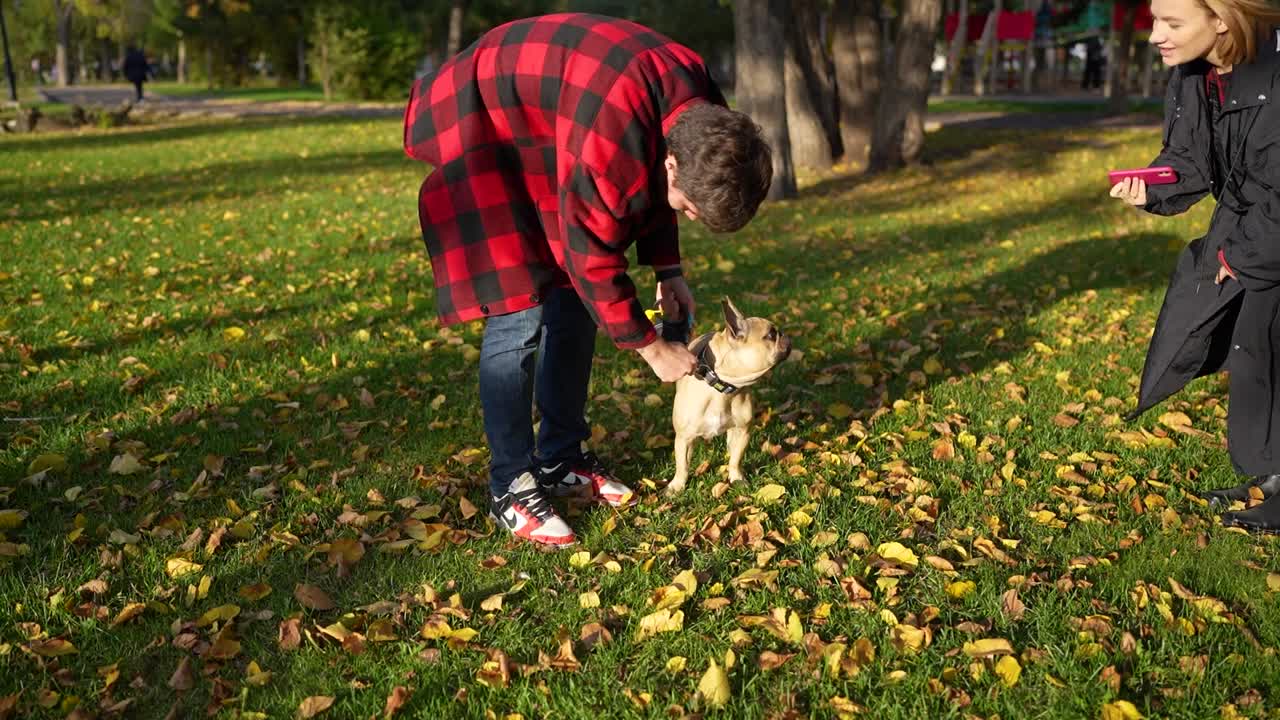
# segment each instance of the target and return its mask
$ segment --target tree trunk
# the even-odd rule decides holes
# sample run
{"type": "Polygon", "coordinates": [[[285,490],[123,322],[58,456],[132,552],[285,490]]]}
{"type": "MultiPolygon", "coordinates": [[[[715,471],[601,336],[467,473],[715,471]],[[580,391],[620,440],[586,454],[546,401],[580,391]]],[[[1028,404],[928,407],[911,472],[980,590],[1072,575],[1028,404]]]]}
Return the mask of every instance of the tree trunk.
{"type": "Polygon", "coordinates": [[[329,31],[327,28],[325,33],[321,35],[320,46],[320,68],[319,70],[321,78],[323,96],[326,101],[332,100],[332,73],[329,58],[329,31]]]}
{"type": "Polygon", "coordinates": [[[453,0],[450,14],[449,27],[446,48],[446,58],[451,58],[461,50],[461,45],[463,29],[463,24],[467,10],[468,0],[453,0]]]}
{"type": "Polygon", "coordinates": [[[861,165],[866,163],[869,151],[880,90],[881,56],[878,4],[875,0],[837,0],[833,16],[833,51],[839,107],[839,122],[845,161],[861,165]]]}
{"type": "Polygon", "coordinates": [[[298,87],[307,87],[307,16],[305,10],[298,10],[298,37],[295,51],[298,57],[298,87]]]}
{"type": "Polygon", "coordinates": [[[1127,111],[1129,98],[1129,73],[1131,65],[1130,57],[1134,38],[1137,7],[1134,2],[1121,3],[1124,10],[1118,36],[1114,29],[1112,33],[1114,42],[1110,46],[1111,50],[1106,81],[1109,112],[1120,113],[1127,111]]]}
{"type": "Polygon", "coordinates": [[[926,112],[935,39],[941,14],[941,0],[903,0],[894,60],[890,75],[892,91],[884,94],[879,105],[869,167],[873,172],[901,166],[918,160],[924,147],[924,117],[926,112]]]}
{"type": "Polygon", "coordinates": [[[213,68],[213,50],[210,42],[207,38],[204,44],[204,68],[206,85],[209,89],[214,87],[213,68]]]}
{"type": "Polygon", "coordinates": [[[792,159],[796,167],[827,169],[833,164],[833,148],[824,122],[818,68],[813,67],[806,35],[817,34],[816,22],[810,23],[810,14],[804,10],[810,3],[806,0],[798,8],[796,3],[790,3],[791,9],[785,40],[785,100],[792,159]]]}
{"type": "Polygon", "coordinates": [[[56,69],[56,83],[58,87],[68,87],[70,78],[69,68],[71,28],[72,16],[74,9],[73,0],[55,0],[54,5],[57,18],[57,35],[55,55],[56,69]]]}
{"type": "Polygon", "coordinates": [[[783,20],[788,16],[780,0],[739,0],[733,4],[735,39],[736,97],[739,108],[761,126],[765,139],[772,149],[773,176],[768,198],[773,200],[794,197],[797,191],[791,153],[786,106],[785,37],[778,29],[787,27],[783,20]]]}
{"type": "Polygon", "coordinates": [[[824,27],[824,11],[821,7],[827,4],[818,0],[805,0],[790,3],[795,21],[792,34],[795,43],[796,55],[811,99],[822,127],[830,158],[827,165],[843,153],[842,143],[839,130],[834,65],[827,48],[827,34],[824,27]]]}
{"type": "Polygon", "coordinates": [[[186,83],[187,79],[187,50],[184,36],[179,35],[177,50],[177,58],[176,79],[178,83],[186,83]]]}
{"type": "Polygon", "coordinates": [[[1026,0],[1025,10],[1032,14],[1033,24],[1032,36],[1028,41],[1024,61],[1023,91],[1026,95],[1034,92],[1042,76],[1045,63],[1044,50],[1043,44],[1039,42],[1037,20],[1039,16],[1039,11],[1045,0],[1026,0]]]}
{"type": "Polygon", "coordinates": [[[987,94],[988,88],[988,75],[993,64],[997,43],[997,27],[998,17],[1003,8],[1003,0],[995,0],[993,9],[988,16],[981,36],[979,41],[974,63],[974,94],[980,96],[987,94]]]}
{"type": "Polygon", "coordinates": [[[941,87],[941,95],[948,95],[952,94],[954,84],[967,43],[967,35],[969,8],[969,0],[959,0],[957,29],[949,47],[941,87]]]}

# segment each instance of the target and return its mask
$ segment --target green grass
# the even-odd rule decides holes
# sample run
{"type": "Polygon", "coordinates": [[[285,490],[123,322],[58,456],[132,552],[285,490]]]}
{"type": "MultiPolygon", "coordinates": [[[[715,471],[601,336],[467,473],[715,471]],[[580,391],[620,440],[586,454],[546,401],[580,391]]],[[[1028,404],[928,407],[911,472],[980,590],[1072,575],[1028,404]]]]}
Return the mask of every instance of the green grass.
{"type": "Polygon", "coordinates": [[[415,194],[426,169],[402,156],[399,122],[328,119],[197,124],[0,140],[0,252],[0,510],[0,557],[0,698],[16,694],[16,716],[55,719],[129,700],[128,716],[291,717],[307,696],[333,696],[328,718],[378,717],[396,685],[412,690],[403,717],[663,717],[709,710],[696,691],[708,664],[734,652],[725,717],[836,716],[835,697],[865,705],[868,717],[1098,718],[1106,703],[1129,700],[1147,717],[1216,718],[1229,703],[1246,717],[1275,716],[1280,607],[1265,578],[1280,569],[1275,542],[1225,530],[1188,493],[1235,481],[1223,448],[1225,382],[1207,377],[1134,424],[1125,423],[1165,280],[1180,246],[1207,224],[1208,207],[1173,220],[1143,216],[1106,198],[1105,169],[1149,162],[1160,140],[1151,130],[984,134],[943,129],[929,138],[932,166],[870,178],[832,178],[764,211],[747,230],[725,239],[687,228],[683,248],[705,331],[721,294],[784,327],[798,351],[756,394],[761,420],[744,461],[750,483],[712,496],[724,465],[722,441],[697,446],[689,491],[672,501],[654,491],[670,472],[670,396],[635,354],[600,343],[589,412],[597,447],[642,494],[642,504],[627,511],[570,508],[581,542],[572,552],[546,552],[507,540],[485,520],[484,445],[475,390],[480,323],[441,329],[434,320],[430,270],[416,226],[415,194]],[[653,593],[690,568],[699,578],[679,631],[638,638],[653,593]],[[1010,641],[1022,676],[1007,688],[990,660],[970,660],[965,642],[995,637],[1010,641]],[[608,627],[612,641],[575,651],[580,671],[538,666],[591,622],[608,627]],[[820,648],[866,638],[875,658],[831,673],[820,648]],[[750,624],[778,607],[795,613],[804,641],[750,624]],[[468,643],[421,637],[431,617],[477,632],[468,643]],[[293,594],[299,582],[323,588],[336,609],[305,609],[293,594]],[[920,558],[917,568],[893,568],[876,553],[896,541],[920,558]],[[1183,412],[1204,436],[1175,432],[1159,422],[1162,412],[1183,412]],[[297,618],[301,647],[280,649],[280,623],[297,618]],[[777,574],[770,586],[733,582],[756,566],[777,574]],[[327,560],[336,542],[365,554],[349,566],[327,560]],[[1002,610],[1002,596],[1013,588],[1027,610],[1019,620],[1002,610]],[[48,637],[72,643],[77,653],[42,658],[48,637]],[[866,586],[871,598],[852,604],[840,579],[866,586]],[[925,627],[931,641],[914,653],[900,640],[925,627]],[[202,567],[175,579],[166,568],[179,557],[202,567]],[[235,619],[197,620],[224,604],[239,607],[235,619]],[[251,660],[272,676],[262,685],[245,682],[251,660]],[[510,662],[509,684],[492,679],[501,652],[510,662]],[[192,672],[173,690],[169,680],[185,658],[192,672]],[[771,483],[786,490],[774,503],[756,493],[771,483]],[[261,583],[273,591],[259,600],[240,592],[261,583]],[[66,468],[33,473],[54,454],[66,468]],[[1181,587],[1224,604],[1180,598],[1181,587]],[[142,613],[112,626],[127,606],[142,613]]]}
{"type": "MultiPolygon", "coordinates": [[[[930,113],[952,113],[956,112],[975,113],[1039,114],[1044,113],[1101,113],[1106,107],[1106,100],[1102,98],[1091,98],[1075,100],[1057,100],[1050,98],[1021,100],[964,98],[958,99],[942,97],[935,97],[930,99],[928,107],[930,113]]],[[[1135,99],[1130,101],[1130,112],[1149,114],[1159,114],[1163,101],[1147,99],[1135,99]]]]}
{"type": "Polygon", "coordinates": [[[204,98],[226,100],[239,100],[261,102],[302,101],[324,101],[322,89],[318,86],[310,86],[300,87],[256,86],[233,88],[208,88],[201,84],[183,83],[168,81],[160,81],[147,84],[148,91],[157,94],[177,98],[204,98]]]}

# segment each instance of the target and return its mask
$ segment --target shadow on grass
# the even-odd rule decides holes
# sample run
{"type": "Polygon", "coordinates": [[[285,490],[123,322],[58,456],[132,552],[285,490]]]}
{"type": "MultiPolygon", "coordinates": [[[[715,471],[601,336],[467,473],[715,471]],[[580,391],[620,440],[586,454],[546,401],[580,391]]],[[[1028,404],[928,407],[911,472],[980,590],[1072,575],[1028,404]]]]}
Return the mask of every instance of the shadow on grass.
{"type": "MultiPolygon", "coordinates": [[[[0,141],[0,148],[6,151],[37,152],[99,150],[138,145],[197,139],[215,142],[228,133],[244,133],[248,131],[303,127],[326,130],[336,125],[349,125],[369,120],[338,116],[325,116],[313,117],[293,116],[287,117],[268,116],[188,122],[152,127],[133,126],[113,131],[93,131],[0,141]]],[[[393,136],[392,140],[398,148],[399,138],[393,136]]]]}

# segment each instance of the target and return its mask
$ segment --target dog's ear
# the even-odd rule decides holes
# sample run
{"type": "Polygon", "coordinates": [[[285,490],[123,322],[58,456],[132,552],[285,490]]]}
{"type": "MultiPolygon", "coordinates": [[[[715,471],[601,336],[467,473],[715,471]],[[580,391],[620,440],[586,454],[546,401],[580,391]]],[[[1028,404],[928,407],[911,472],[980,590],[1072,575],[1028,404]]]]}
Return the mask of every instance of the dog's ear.
{"type": "Polygon", "coordinates": [[[722,306],[725,318],[726,324],[734,338],[740,340],[745,339],[747,332],[747,319],[734,305],[728,297],[722,298],[722,306]]]}

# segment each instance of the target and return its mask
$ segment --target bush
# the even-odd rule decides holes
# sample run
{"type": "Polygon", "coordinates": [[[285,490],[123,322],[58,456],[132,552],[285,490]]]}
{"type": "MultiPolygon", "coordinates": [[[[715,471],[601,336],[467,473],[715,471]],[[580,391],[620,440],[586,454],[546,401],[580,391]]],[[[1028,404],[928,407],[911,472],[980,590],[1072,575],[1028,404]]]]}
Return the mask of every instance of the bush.
{"type": "Polygon", "coordinates": [[[402,99],[413,78],[414,70],[424,52],[422,35],[405,27],[402,17],[375,2],[358,8],[349,6],[323,8],[316,13],[311,31],[309,60],[314,76],[325,87],[326,97],[336,93],[352,99],[402,99]]]}

